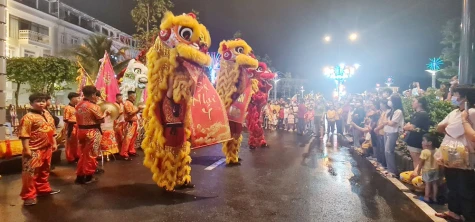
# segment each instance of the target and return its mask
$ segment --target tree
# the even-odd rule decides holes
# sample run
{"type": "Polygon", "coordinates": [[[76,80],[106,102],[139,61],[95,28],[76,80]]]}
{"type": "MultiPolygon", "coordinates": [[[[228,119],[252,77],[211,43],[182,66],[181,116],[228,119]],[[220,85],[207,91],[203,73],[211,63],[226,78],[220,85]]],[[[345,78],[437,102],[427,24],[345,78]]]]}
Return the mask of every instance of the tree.
{"type": "Polygon", "coordinates": [[[128,63],[130,59],[124,59],[119,63],[117,58],[121,58],[123,52],[129,48],[124,47],[116,51],[112,51],[112,45],[113,41],[107,36],[103,35],[92,35],[87,39],[85,39],[83,44],[64,50],[62,54],[76,58],[82,65],[86,71],[91,77],[92,79],[96,78],[101,63],[100,60],[104,57],[104,53],[107,51],[110,56],[111,62],[114,68],[114,72],[118,73],[127,67],[128,63]]]}
{"type": "Polygon", "coordinates": [[[173,3],[169,0],[135,0],[137,4],[131,11],[132,20],[134,21],[137,32],[133,37],[138,41],[140,49],[146,50],[152,46],[154,42],[154,37],[158,36],[159,30],[159,23],[160,19],[166,11],[173,7],[173,3]]]}
{"type": "Polygon", "coordinates": [[[196,18],[196,20],[199,20],[199,11],[198,11],[194,9],[193,8],[191,12],[194,14],[195,14],[196,18]]]}
{"type": "Polygon", "coordinates": [[[442,28],[442,32],[443,38],[441,44],[445,46],[442,51],[441,59],[443,60],[446,65],[445,68],[441,69],[437,76],[439,76],[438,81],[442,83],[446,83],[450,82],[450,78],[457,75],[458,73],[459,54],[460,48],[460,38],[461,34],[460,27],[460,19],[450,19],[442,28]]]}
{"type": "Polygon", "coordinates": [[[64,83],[69,83],[75,81],[77,66],[69,60],[55,57],[40,57],[36,58],[32,57],[22,57],[18,58],[11,58],[7,59],[7,79],[17,84],[15,94],[15,103],[18,107],[18,98],[21,84],[30,84],[30,92],[39,92],[46,93],[50,95],[54,94],[55,90],[61,90],[60,86],[64,83]]]}
{"type": "Polygon", "coordinates": [[[235,32],[233,36],[233,39],[242,38],[242,34],[240,30],[239,30],[235,32]]]}
{"type": "Polygon", "coordinates": [[[49,95],[54,95],[55,90],[60,90],[67,89],[64,87],[65,83],[70,83],[74,81],[76,77],[77,73],[76,72],[78,68],[74,63],[69,60],[61,58],[55,57],[37,57],[39,58],[34,58],[31,62],[36,69],[37,70],[32,70],[34,74],[28,82],[30,85],[30,91],[35,92],[39,92],[46,93],[49,95]]]}
{"type": "Polygon", "coordinates": [[[22,84],[26,84],[35,74],[35,70],[37,69],[36,64],[32,62],[34,58],[30,57],[19,57],[15,58],[7,58],[7,64],[6,68],[7,72],[7,79],[12,82],[16,84],[16,89],[14,94],[15,98],[15,103],[18,107],[18,101],[20,88],[22,84]]]}

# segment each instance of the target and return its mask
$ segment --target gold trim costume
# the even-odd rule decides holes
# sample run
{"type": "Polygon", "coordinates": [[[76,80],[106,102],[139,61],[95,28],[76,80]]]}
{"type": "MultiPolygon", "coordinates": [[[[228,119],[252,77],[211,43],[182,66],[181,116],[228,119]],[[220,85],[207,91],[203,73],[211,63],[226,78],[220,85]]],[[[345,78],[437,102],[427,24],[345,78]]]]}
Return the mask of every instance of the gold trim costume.
{"type": "Polygon", "coordinates": [[[153,47],[147,52],[148,82],[147,88],[148,97],[143,115],[146,120],[145,127],[145,137],[142,144],[145,154],[144,165],[152,170],[153,178],[158,186],[170,191],[181,188],[187,188],[194,187],[191,183],[191,169],[190,144],[189,140],[191,133],[190,127],[191,121],[190,106],[195,85],[196,77],[204,73],[204,67],[211,63],[211,59],[207,52],[211,42],[209,33],[205,26],[198,22],[195,15],[191,13],[175,16],[170,12],[166,12],[160,26],[160,32],[153,47]]]}
{"type": "Polygon", "coordinates": [[[257,84],[258,84],[257,80],[249,80],[252,71],[247,69],[256,69],[258,66],[258,61],[256,60],[251,48],[243,39],[231,40],[220,42],[219,53],[222,55],[216,88],[219,95],[228,113],[232,139],[223,143],[222,151],[226,156],[226,164],[231,165],[239,165],[239,151],[242,140],[242,122],[232,120],[233,112],[245,115],[251,97],[258,89],[257,84]],[[232,106],[238,102],[242,102],[240,109],[233,109],[232,106]],[[251,91],[245,95],[246,90],[248,87],[252,87],[251,91]],[[241,98],[248,98],[247,100],[241,98]]]}

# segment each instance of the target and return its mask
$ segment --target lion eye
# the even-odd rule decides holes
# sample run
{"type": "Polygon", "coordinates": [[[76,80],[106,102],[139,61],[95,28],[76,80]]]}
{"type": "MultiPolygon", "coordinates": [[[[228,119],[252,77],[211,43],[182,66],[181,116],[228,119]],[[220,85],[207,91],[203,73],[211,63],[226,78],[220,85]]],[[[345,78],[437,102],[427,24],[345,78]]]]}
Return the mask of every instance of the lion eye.
{"type": "Polygon", "coordinates": [[[181,37],[186,40],[189,41],[191,40],[191,37],[193,33],[193,30],[191,28],[187,27],[181,27],[180,25],[179,29],[179,33],[180,37],[181,37]]]}
{"type": "Polygon", "coordinates": [[[244,48],[242,47],[236,47],[235,50],[236,52],[241,54],[244,53],[244,48]]]}

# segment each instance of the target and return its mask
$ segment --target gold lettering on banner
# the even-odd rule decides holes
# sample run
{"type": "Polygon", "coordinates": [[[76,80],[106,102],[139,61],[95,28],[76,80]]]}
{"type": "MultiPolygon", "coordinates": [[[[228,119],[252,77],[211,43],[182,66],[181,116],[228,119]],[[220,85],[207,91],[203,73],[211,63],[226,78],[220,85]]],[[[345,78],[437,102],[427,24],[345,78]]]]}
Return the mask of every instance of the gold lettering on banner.
{"type": "Polygon", "coordinates": [[[237,101],[241,103],[245,102],[244,101],[244,96],[245,98],[244,94],[242,94],[238,97],[237,101]]]}
{"type": "Polygon", "coordinates": [[[192,100],[193,104],[192,103],[193,107],[195,105],[195,101],[200,104],[203,104],[208,106],[209,107],[212,103],[216,102],[215,97],[213,94],[212,98],[207,97],[207,94],[203,93],[199,93],[195,95],[197,96],[192,98],[194,99],[192,100]]]}
{"type": "Polygon", "coordinates": [[[200,105],[201,103],[201,101],[200,94],[196,94],[199,95],[197,97],[199,98],[193,97],[192,100],[192,105],[195,106],[195,101],[197,101],[200,105]]]}
{"type": "Polygon", "coordinates": [[[202,112],[208,114],[208,117],[210,121],[211,119],[211,112],[213,109],[214,108],[210,108],[207,112],[205,108],[202,108],[202,112]]]}

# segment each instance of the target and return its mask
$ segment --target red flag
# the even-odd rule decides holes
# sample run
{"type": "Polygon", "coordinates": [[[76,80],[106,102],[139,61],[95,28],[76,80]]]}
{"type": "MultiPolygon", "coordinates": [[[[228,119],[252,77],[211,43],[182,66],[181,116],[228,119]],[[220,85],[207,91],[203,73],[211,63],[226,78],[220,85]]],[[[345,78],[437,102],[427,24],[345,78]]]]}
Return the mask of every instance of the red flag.
{"type": "Polygon", "coordinates": [[[103,98],[108,102],[115,102],[116,94],[119,93],[119,88],[117,80],[115,77],[115,75],[110,59],[109,54],[105,51],[104,57],[98,73],[95,85],[97,89],[101,92],[103,98]]]}

